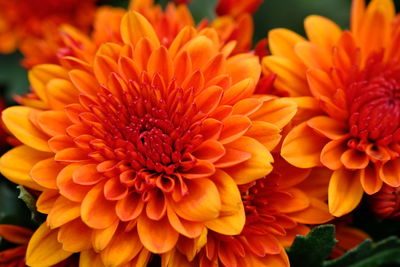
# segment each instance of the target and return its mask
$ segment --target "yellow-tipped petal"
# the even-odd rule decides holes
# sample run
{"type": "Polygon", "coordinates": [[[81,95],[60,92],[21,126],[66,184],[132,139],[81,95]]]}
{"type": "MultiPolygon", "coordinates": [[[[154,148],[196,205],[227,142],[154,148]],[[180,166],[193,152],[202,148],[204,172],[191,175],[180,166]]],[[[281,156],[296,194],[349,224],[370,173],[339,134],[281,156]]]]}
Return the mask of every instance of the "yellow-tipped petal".
{"type": "Polygon", "coordinates": [[[123,17],[121,24],[121,33],[124,43],[129,44],[135,44],[142,38],[149,38],[156,46],[160,45],[158,38],[151,24],[147,20],[144,16],[137,12],[132,11],[134,12],[130,12],[123,17]]]}
{"type": "Polygon", "coordinates": [[[33,148],[41,151],[50,152],[47,142],[49,137],[39,130],[31,123],[30,118],[31,113],[37,111],[35,109],[23,106],[16,106],[5,109],[2,114],[2,119],[4,123],[10,132],[19,140],[23,143],[33,148]]]}
{"type": "Polygon", "coordinates": [[[350,212],[358,205],[361,200],[363,193],[363,189],[361,184],[359,175],[358,171],[351,171],[343,168],[333,172],[329,185],[328,190],[328,198],[329,210],[331,214],[338,217],[342,216],[350,212]]]}
{"type": "Polygon", "coordinates": [[[30,175],[30,172],[34,165],[40,161],[50,156],[50,154],[33,149],[25,145],[23,145],[12,149],[3,155],[0,160],[0,170],[3,175],[11,181],[17,184],[20,184],[36,190],[43,190],[43,187],[41,186],[32,179],[30,175]]]}
{"type": "Polygon", "coordinates": [[[51,266],[58,263],[72,255],[72,252],[67,252],[62,249],[62,244],[57,241],[58,230],[50,230],[46,224],[47,223],[43,223],[36,231],[33,235],[28,245],[26,255],[26,264],[32,267],[36,267],[51,266]]]}

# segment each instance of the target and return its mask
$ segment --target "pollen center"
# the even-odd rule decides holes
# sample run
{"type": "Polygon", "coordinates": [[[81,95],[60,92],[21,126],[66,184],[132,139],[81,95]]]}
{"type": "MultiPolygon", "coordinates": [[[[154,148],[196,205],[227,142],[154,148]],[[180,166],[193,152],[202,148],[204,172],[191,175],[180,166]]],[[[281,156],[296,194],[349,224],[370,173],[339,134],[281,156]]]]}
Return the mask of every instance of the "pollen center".
{"type": "Polygon", "coordinates": [[[350,107],[350,115],[349,122],[351,135],[360,141],[367,143],[375,142],[382,145],[387,145],[400,140],[400,69],[396,69],[398,70],[387,72],[379,70],[372,79],[355,82],[349,86],[350,97],[348,98],[350,107]]]}

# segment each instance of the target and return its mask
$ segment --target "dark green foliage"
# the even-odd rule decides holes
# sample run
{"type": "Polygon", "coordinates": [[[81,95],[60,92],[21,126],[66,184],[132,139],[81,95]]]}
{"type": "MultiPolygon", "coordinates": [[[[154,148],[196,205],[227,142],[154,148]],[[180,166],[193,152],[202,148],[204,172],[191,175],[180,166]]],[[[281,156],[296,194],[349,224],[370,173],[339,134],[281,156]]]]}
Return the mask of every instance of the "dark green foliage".
{"type": "Polygon", "coordinates": [[[324,267],[341,267],[345,266],[354,267],[376,267],[381,266],[385,264],[400,264],[400,238],[392,236],[385,239],[375,244],[370,240],[366,240],[355,248],[349,251],[341,257],[335,260],[325,262],[324,267]]]}
{"type": "Polygon", "coordinates": [[[335,228],[333,225],[327,224],[329,225],[323,225],[316,227],[306,236],[297,236],[294,242],[291,247],[287,250],[290,262],[292,266],[301,267],[301,266],[308,267],[318,267],[322,266],[323,262],[330,254],[335,245],[336,242],[334,238],[335,228]]]}

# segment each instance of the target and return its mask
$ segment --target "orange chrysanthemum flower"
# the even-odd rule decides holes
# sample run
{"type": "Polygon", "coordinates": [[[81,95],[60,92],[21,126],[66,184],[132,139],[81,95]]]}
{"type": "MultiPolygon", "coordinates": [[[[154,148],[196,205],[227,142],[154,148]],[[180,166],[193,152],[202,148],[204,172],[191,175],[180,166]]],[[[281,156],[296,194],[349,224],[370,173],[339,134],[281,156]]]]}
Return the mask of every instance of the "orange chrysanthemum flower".
{"type": "Polygon", "coordinates": [[[179,254],[196,255],[185,251],[195,251],[204,239],[200,239],[193,243],[184,238],[178,242],[177,250],[173,254],[164,257],[165,264],[171,261],[176,264],[178,258],[181,265],[166,264],[169,266],[199,266],[203,267],[214,266],[272,266],[277,267],[290,265],[284,248],[290,247],[296,235],[306,235],[310,229],[304,224],[319,224],[327,222],[333,218],[330,214],[326,203],[329,172],[321,168],[316,168],[312,170],[306,170],[293,167],[287,163],[276,154],[273,173],[263,178],[251,183],[239,186],[246,213],[246,223],[243,230],[239,235],[231,236],[225,235],[212,231],[208,231],[206,244],[200,251],[195,259],[185,258],[179,254]]]}
{"type": "Polygon", "coordinates": [[[65,23],[73,25],[81,29],[87,30],[92,23],[95,0],[88,0],[84,1],[76,0],[15,0],[11,1],[7,0],[0,0],[0,53],[8,53],[12,52],[21,45],[23,50],[27,50],[31,47],[41,48],[44,57],[49,55],[44,53],[46,49],[50,49],[54,48],[48,45],[40,38],[51,39],[51,35],[56,33],[58,26],[65,23]]]}
{"type": "Polygon", "coordinates": [[[383,185],[379,192],[369,197],[369,203],[372,211],[377,215],[382,218],[400,218],[400,187],[392,187],[387,185],[383,185]]]}
{"type": "Polygon", "coordinates": [[[297,102],[305,120],[290,131],[283,144],[282,156],[293,165],[302,168],[325,166],[334,171],[331,178],[329,188],[329,205],[331,213],[336,216],[341,216],[353,210],[361,200],[363,193],[374,194],[381,188],[383,183],[396,187],[400,185],[400,102],[399,97],[400,75],[400,53],[398,48],[400,44],[400,18],[395,16],[395,9],[392,0],[373,0],[366,8],[363,0],[353,0],[351,30],[342,32],[336,24],[325,18],[317,16],[311,16],[306,19],[305,26],[309,41],[290,31],[283,29],[278,29],[271,32],[269,38],[272,56],[266,57],[263,63],[266,70],[277,73],[276,87],[289,92],[297,102]]]}
{"type": "Polygon", "coordinates": [[[250,54],[229,55],[233,45],[222,45],[215,30],[208,28],[198,31],[188,26],[180,32],[168,48],[164,46],[149,22],[137,12],[130,12],[123,17],[121,24],[122,43],[106,43],[96,49],[95,58],[86,60],[84,51],[80,50],[81,59],[66,55],[59,65],[38,65],[29,72],[31,85],[38,98],[34,106],[18,106],[9,108],[2,113],[5,126],[24,144],[3,155],[0,162],[1,172],[12,181],[41,191],[37,204],[38,211],[48,214],[47,220],[34,234],[28,246],[27,261],[29,265],[51,265],[76,252],[81,252],[81,266],[114,266],[127,263],[144,265],[152,253],[164,253],[173,249],[179,237],[197,238],[207,229],[226,235],[240,234],[245,222],[244,206],[240,199],[240,193],[237,185],[251,182],[271,172],[273,159],[270,152],[280,140],[279,130],[288,123],[297,110],[293,101],[273,97],[252,95],[261,72],[258,58],[250,54]]]}

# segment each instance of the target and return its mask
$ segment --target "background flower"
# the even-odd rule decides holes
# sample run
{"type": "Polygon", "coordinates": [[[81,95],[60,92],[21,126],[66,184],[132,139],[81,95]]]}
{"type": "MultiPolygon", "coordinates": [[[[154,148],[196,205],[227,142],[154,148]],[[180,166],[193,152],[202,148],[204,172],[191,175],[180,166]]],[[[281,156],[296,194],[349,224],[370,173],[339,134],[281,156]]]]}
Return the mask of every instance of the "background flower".
{"type": "Polygon", "coordinates": [[[310,16],[304,21],[309,41],[294,33],[283,29],[272,31],[269,40],[273,56],[264,58],[264,66],[267,70],[277,73],[276,87],[289,92],[294,97],[304,96],[296,99],[300,109],[308,109],[309,118],[291,130],[283,143],[282,156],[292,164],[302,168],[324,166],[333,170],[329,188],[329,206],[332,214],[340,216],[353,210],[360,201],[364,191],[369,194],[375,193],[381,188],[383,183],[393,186],[398,186],[400,182],[398,170],[399,162],[398,136],[399,128],[397,115],[399,107],[396,89],[400,83],[400,74],[397,62],[399,58],[398,50],[400,33],[393,3],[389,0],[374,0],[366,8],[363,0],[354,0],[353,5],[351,23],[351,31],[342,32],[336,24],[325,18],[317,16],[310,16]]]}

